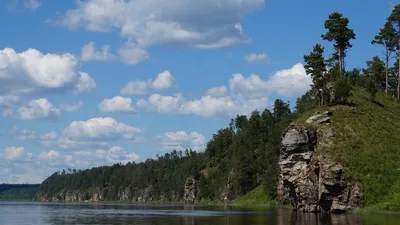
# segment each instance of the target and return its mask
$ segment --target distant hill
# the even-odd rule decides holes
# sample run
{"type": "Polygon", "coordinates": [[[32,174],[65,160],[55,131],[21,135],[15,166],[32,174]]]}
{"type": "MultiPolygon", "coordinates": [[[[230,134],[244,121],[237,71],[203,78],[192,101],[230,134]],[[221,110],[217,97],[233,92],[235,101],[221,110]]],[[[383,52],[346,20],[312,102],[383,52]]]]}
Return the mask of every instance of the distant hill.
{"type": "Polygon", "coordinates": [[[39,184],[0,184],[0,200],[34,200],[35,196],[36,193],[39,187],[39,184]]]}

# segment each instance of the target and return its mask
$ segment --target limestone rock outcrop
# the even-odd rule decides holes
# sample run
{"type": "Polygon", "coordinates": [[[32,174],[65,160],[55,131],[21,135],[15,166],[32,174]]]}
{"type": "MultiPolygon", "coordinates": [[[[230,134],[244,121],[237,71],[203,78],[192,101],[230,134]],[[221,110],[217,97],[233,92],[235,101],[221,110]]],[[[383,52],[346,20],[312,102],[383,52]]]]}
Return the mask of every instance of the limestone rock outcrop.
{"type": "Polygon", "coordinates": [[[316,113],[306,121],[306,125],[301,125],[291,124],[283,135],[281,145],[281,153],[279,162],[280,172],[278,187],[278,201],[285,203],[291,203],[295,210],[306,212],[324,212],[339,213],[354,209],[362,206],[363,196],[360,186],[357,182],[351,182],[347,181],[344,175],[346,169],[340,164],[335,162],[329,155],[326,150],[330,148],[334,145],[333,140],[336,134],[332,129],[330,117],[332,112],[327,111],[316,113]]]}
{"type": "Polygon", "coordinates": [[[185,203],[187,203],[191,204],[195,203],[196,197],[196,180],[193,178],[191,177],[186,180],[186,181],[184,189],[184,194],[183,199],[185,203]]]}

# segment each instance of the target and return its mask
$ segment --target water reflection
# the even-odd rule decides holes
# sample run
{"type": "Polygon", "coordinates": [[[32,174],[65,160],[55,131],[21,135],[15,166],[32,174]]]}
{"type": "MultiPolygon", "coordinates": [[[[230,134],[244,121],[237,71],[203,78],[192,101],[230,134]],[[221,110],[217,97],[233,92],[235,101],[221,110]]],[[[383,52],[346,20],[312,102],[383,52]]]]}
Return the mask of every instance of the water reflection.
{"type": "Polygon", "coordinates": [[[8,225],[12,225],[16,224],[21,225],[34,224],[51,225],[84,224],[96,224],[103,225],[107,224],[128,225],[134,224],[139,225],[371,225],[396,225],[400,224],[400,215],[370,215],[358,216],[350,214],[346,215],[313,214],[297,213],[289,209],[270,209],[260,208],[258,209],[240,208],[229,206],[214,206],[148,205],[106,204],[25,204],[21,203],[7,204],[0,202],[0,224],[8,225]]]}

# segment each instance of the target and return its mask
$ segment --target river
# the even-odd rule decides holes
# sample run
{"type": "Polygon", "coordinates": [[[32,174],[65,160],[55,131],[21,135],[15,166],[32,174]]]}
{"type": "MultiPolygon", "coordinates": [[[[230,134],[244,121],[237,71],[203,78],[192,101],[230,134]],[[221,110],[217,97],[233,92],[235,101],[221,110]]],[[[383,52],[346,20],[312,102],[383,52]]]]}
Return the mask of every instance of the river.
{"type": "Polygon", "coordinates": [[[124,225],[213,225],[326,225],[396,225],[400,224],[400,214],[379,214],[357,215],[352,214],[342,215],[323,215],[296,213],[289,209],[248,208],[228,206],[199,206],[177,205],[141,205],[119,204],[93,203],[47,203],[25,202],[0,202],[0,225],[62,225],[77,224],[82,225],[86,224],[111,225],[117,224],[124,225]]]}

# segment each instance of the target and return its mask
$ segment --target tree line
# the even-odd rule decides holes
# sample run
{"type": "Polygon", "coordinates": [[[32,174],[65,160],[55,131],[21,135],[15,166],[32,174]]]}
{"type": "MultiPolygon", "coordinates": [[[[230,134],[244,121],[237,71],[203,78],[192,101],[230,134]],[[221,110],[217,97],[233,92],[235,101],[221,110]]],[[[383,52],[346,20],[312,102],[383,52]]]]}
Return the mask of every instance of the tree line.
{"type": "Polygon", "coordinates": [[[378,91],[383,91],[388,95],[396,96],[400,101],[400,79],[399,75],[400,69],[400,5],[396,5],[393,9],[391,14],[386,20],[383,26],[372,40],[370,44],[382,46],[383,50],[384,62],[379,56],[375,56],[366,62],[366,68],[360,69],[358,67],[346,72],[345,59],[347,55],[347,51],[353,47],[351,43],[356,37],[354,30],[349,28],[349,19],[337,12],[331,13],[325,23],[326,33],[321,35],[322,40],[326,40],[333,43],[333,51],[330,58],[324,59],[325,48],[320,44],[316,44],[308,55],[304,55],[305,67],[307,73],[311,75],[313,82],[311,90],[298,100],[303,102],[307,99],[313,98],[317,101],[319,106],[333,104],[344,103],[351,92],[351,87],[357,85],[366,88],[373,98],[378,91]],[[333,89],[336,95],[331,94],[333,89]],[[395,93],[397,88],[397,94],[395,93]]]}
{"type": "Polygon", "coordinates": [[[376,56],[366,62],[366,68],[356,68],[346,71],[346,57],[356,35],[353,29],[349,28],[350,21],[343,14],[336,12],[330,14],[325,22],[326,33],[321,35],[321,39],[333,43],[333,51],[328,59],[325,58],[325,48],[320,44],[316,44],[309,54],[304,55],[304,64],[306,71],[313,80],[310,90],[296,100],[293,112],[288,103],[278,99],[274,102],[273,110],[255,111],[249,116],[239,115],[232,119],[227,127],[219,130],[215,133],[203,152],[196,152],[189,149],[184,151],[174,151],[140,163],[131,162],[126,165],[118,164],[83,170],[69,170],[55,173],[42,182],[39,188],[39,194],[52,196],[64,190],[78,190],[84,192],[86,200],[90,198],[94,190],[101,190],[105,200],[119,200],[119,191],[128,190],[129,199],[133,199],[141,194],[144,189],[151,187],[151,195],[153,200],[178,201],[182,200],[186,178],[193,177],[197,182],[197,200],[221,201],[223,196],[227,193],[231,199],[246,194],[263,183],[265,193],[272,199],[275,197],[278,174],[278,165],[280,144],[282,132],[295,118],[303,113],[320,106],[339,104],[346,104],[354,86],[359,86],[368,90],[372,99],[378,91],[400,98],[400,79],[399,75],[400,45],[400,5],[397,5],[375,37],[370,42],[375,45],[382,45],[385,61],[376,56]],[[396,59],[393,64],[394,54],[396,59]]]}

